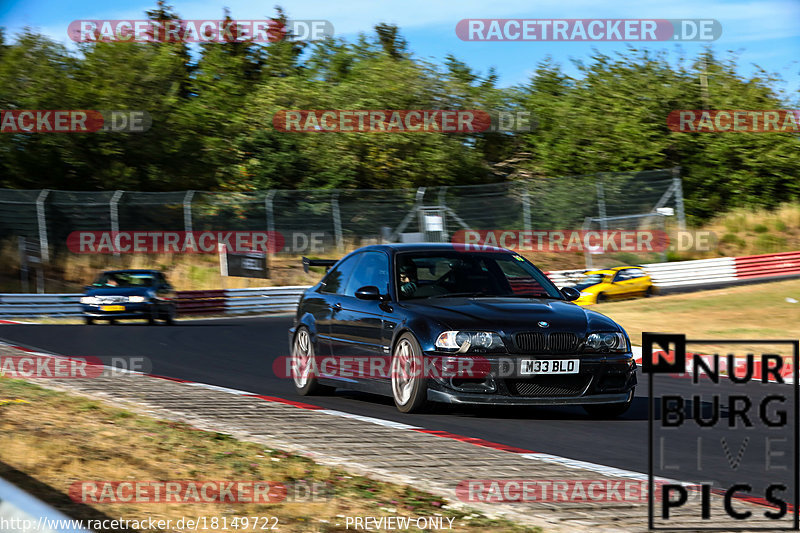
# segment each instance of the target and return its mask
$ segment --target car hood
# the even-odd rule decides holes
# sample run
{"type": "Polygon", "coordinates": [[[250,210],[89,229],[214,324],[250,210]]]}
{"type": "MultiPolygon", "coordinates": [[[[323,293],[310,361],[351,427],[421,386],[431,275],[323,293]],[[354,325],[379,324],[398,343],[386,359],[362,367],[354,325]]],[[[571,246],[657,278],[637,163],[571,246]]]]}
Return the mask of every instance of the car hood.
{"type": "Polygon", "coordinates": [[[622,331],[621,327],[608,317],[566,301],[531,298],[440,298],[414,302],[403,302],[407,308],[439,322],[452,329],[481,329],[511,331],[539,329],[538,322],[543,321],[548,323],[547,331],[569,331],[577,333],[592,331],[622,331]]]}
{"type": "Polygon", "coordinates": [[[111,287],[107,288],[93,288],[87,289],[85,296],[130,296],[137,295],[144,296],[148,295],[151,288],[145,287],[111,287]]]}

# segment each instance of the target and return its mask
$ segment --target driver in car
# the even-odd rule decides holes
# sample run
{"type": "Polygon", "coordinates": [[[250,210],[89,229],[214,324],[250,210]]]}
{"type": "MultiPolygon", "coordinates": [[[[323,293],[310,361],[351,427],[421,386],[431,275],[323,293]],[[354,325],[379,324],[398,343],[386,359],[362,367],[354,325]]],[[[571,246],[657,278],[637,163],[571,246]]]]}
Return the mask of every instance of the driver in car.
{"type": "Polygon", "coordinates": [[[417,266],[412,262],[403,264],[399,269],[399,282],[398,284],[400,293],[405,297],[410,297],[416,292],[418,283],[417,266]]]}

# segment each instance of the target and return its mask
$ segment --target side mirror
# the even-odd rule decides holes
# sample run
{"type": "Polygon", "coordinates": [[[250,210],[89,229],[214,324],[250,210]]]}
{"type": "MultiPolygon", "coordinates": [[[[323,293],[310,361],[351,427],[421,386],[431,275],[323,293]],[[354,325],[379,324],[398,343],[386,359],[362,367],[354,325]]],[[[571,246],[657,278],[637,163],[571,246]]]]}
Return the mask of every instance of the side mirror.
{"type": "Polygon", "coordinates": [[[565,287],[560,289],[560,291],[567,301],[572,301],[577,300],[580,296],[580,292],[576,289],[572,287],[565,287]]]}
{"type": "Polygon", "coordinates": [[[381,296],[379,290],[376,286],[365,286],[358,289],[355,294],[356,298],[363,300],[380,300],[381,296]]]}

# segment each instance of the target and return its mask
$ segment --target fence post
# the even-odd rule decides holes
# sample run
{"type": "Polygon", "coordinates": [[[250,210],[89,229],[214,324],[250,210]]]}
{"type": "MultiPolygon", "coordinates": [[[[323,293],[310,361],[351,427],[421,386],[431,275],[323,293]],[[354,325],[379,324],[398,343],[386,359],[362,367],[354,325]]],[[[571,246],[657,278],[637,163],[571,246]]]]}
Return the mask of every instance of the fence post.
{"type": "Polygon", "coordinates": [[[530,202],[530,197],[527,186],[527,182],[522,182],[524,187],[521,198],[522,202],[523,225],[523,229],[527,232],[531,231],[531,225],[530,202]]]}
{"type": "Polygon", "coordinates": [[[47,263],[49,260],[49,249],[47,231],[46,222],[45,201],[50,191],[49,189],[44,189],[39,194],[36,201],[37,221],[39,238],[40,254],[42,263],[47,263]]]}
{"type": "Polygon", "coordinates": [[[185,231],[188,233],[193,231],[193,229],[191,205],[195,192],[196,191],[192,190],[187,191],[183,202],[185,231]]]}
{"type": "Polygon", "coordinates": [[[685,231],[686,227],[684,205],[682,187],[682,181],[680,177],[680,167],[675,167],[672,169],[673,181],[673,193],[675,197],[677,214],[679,230],[685,231]]]}
{"type": "MultiPolygon", "coordinates": [[[[115,242],[119,231],[118,203],[124,192],[119,190],[114,192],[110,201],[110,207],[111,229],[115,242]]],[[[120,254],[119,251],[115,247],[114,256],[119,258],[120,254]]]]}
{"type": "Polygon", "coordinates": [[[344,248],[342,232],[338,198],[339,192],[337,191],[332,194],[331,200],[331,204],[333,219],[334,231],[337,249],[341,252],[344,248]]]}
{"type": "Polygon", "coordinates": [[[606,207],[602,174],[598,173],[596,176],[597,181],[596,182],[597,193],[598,203],[598,216],[600,220],[600,226],[603,231],[607,230],[606,211],[606,207]]]}
{"type": "MultiPolygon", "coordinates": [[[[273,201],[276,191],[274,190],[269,190],[265,198],[266,223],[268,234],[268,239],[272,240],[275,236],[273,201]]],[[[270,257],[273,257],[275,252],[274,245],[268,247],[268,253],[270,257]]]]}

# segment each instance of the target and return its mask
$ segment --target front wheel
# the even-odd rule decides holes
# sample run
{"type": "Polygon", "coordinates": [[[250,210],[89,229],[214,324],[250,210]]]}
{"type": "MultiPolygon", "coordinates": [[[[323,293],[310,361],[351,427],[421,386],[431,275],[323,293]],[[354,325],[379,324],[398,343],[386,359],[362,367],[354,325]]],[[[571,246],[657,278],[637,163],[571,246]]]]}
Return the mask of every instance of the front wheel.
{"type": "Polygon", "coordinates": [[[297,393],[304,396],[329,393],[333,391],[333,387],[320,385],[316,377],[316,365],[314,348],[308,328],[300,327],[297,332],[294,339],[291,358],[291,371],[294,384],[297,393]]]}
{"type": "Polygon", "coordinates": [[[622,415],[629,410],[633,402],[635,388],[630,391],[629,399],[625,403],[605,404],[591,404],[583,406],[584,410],[593,418],[604,419],[616,418],[622,415]]]}
{"type": "Polygon", "coordinates": [[[176,311],[175,306],[168,306],[163,318],[165,325],[173,325],[175,321],[176,311]]]}
{"type": "Polygon", "coordinates": [[[395,347],[391,364],[391,385],[394,402],[398,410],[404,413],[418,412],[423,409],[427,400],[427,380],[423,373],[423,357],[421,348],[415,337],[409,333],[404,333],[398,341],[395,347]]]}

